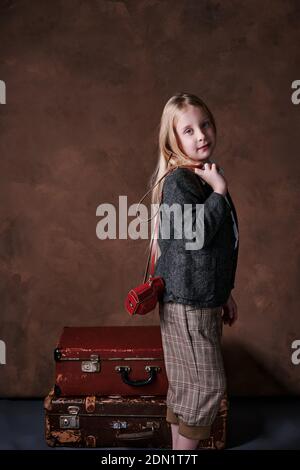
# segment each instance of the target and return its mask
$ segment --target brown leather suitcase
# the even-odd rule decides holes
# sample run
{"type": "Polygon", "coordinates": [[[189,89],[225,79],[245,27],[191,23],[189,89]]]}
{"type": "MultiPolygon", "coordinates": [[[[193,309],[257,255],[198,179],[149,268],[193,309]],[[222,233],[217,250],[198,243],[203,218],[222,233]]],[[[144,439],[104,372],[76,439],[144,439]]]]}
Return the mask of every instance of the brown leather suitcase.
{"type": "Polygon", "coordinates": [[[161,396],[166,394],[168,385],[165,369],[160,330],[159,326],[107,326],[103,327],[65,327],[60,338],[58,345],[54,352],[56,364],[55,391],[56,396],[119,395],[125,396],[138,395],[157,395],[161,396]]]}
{"type": "MultiPolygon", "coordinates": [[[[165,421],[166,409],[166,402],[165,397],[97,397],[93,396],[83,397],[55,397],[53,390],[44,400],[45,416],[45,433],[46,441],[49,446],[77,447],[120,448],[154,448],[171,449],[171,436],[170,425],[165,421]]],[[[212,434],[210,438],[199,442],[198,449],[223,449],[225,445],[228,403],[226,395],[222,401],[219,413],[212,427],[212,434]]]]}
{"type": "Polygon", "coordinates": [[[170,441],[170,429],[165,420],[166,409],[164,397],[151,397],[146,398],[136,397],[55,397],[52,391],[45,400],[45,429],[46,441],[49,446],[82,447],[120,447],[139,448],[137,447],[168,448],[170,441]]]}

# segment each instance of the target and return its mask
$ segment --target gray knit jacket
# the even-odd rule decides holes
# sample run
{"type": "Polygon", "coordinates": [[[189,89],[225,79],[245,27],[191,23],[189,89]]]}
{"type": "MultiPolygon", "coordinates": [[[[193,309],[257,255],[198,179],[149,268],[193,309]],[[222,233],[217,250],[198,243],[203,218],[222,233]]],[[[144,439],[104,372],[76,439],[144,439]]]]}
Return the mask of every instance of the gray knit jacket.
{"type": "Polygon", "coordinates": [[[170,206],[175,203],[179,204],[183,209],[183,204],[191,204],[193,217],[193,227],[196,227],[196,204],[204,204],[204,236],[202,248],[194,250],[187,249],[186,243],[193,240],[184,236],[178,239],[174,230],[174,219],[168,212],[161,209],[158,241],[161,253],[155,267],[154,276],[162,276],[165,282],[165,289],[162,301],[167,302],[171,301],[206,308],[219,307],[227,301],[231,291],[234,287],[235,274],[237,265],[239,243],[235,248],[236,237],[233,228],[233,216],[238,229],[237,213],[228,191],[226,195],[228,203],[223,195],[217,193],[195,173],[185,168],[178,168],[167,176],[164,181],[162,199],[161,203],[170,206]],[[170,223],[170,239],[163,238],[162,221],[163,216],[170,223]]]}

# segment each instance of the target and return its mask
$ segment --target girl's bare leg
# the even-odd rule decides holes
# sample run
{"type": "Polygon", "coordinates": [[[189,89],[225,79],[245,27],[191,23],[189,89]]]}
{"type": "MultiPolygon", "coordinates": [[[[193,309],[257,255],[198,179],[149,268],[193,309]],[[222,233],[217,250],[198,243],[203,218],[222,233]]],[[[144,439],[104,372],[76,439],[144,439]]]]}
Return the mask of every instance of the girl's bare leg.
{"type": "Polygon", "coordinates": [[[172,440],[172,449],[176,449],[177,441],[179,435],[178,431],[179,429],[179,425],[173,424],[171,424],[172,440]]]}
{"type": "Polygon", "coordinates": [[[190,439],[185,437],[180,434],[178,434],[178,437],[176,443],[174,448],[173,446],[173,450],[193,450],[197,448],[199,441],[198,439],[190,439]]]}

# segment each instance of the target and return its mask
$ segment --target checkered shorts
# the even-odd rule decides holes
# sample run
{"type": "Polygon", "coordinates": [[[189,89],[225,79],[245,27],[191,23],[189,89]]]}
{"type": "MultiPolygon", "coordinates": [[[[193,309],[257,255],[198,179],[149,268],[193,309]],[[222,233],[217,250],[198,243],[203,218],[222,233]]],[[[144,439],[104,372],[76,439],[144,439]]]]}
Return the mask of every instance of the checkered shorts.
{"type": "Polygon", "coordinates": [[[167,396],[167,414],[166,418],[168,422],[179,424],[179,433],[186,437],[197,439],[205,439],[209,437],[212,424],[217,414],[221,401],[226,389],[226,379],[221,348],[222,326],[222,307],[210,308],[202,308],[171,302],[161,302],[159,308],[161,330],[165,364],[169,385],[167,396]]]}

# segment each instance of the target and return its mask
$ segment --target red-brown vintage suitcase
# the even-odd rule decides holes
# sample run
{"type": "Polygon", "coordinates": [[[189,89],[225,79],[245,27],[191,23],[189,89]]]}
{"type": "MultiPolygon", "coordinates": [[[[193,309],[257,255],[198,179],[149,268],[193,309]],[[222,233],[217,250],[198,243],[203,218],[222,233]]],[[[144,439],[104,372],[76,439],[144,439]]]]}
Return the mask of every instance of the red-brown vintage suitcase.
{"type": "MultiPolygon", "coordinates": [[[[119,447],[138,448],[136,447],[171,449],[171,438],[170,425],[165,421],[166,409],[166,402],[165,397],[97,397],[93,396],[87,397],[55,397],[53,390],[44,400],[45,416],[45,433],[46,441],[49,446],[78,447],[119,447]]],[[[228,404],[227,397],[224,396],[216,419],[212,427],[212,433],[210,438],[199,442],[198,449],[223,449],[225,445],[228,404]]]]}
{"type": "Polygon", "coordinates": [[[55,392],[56,396],[119,395],[125,396],[138,395],[166,395],[168,384],[165,370],[160,330],[160,326],[116,326],[106,327],[65,327],[61,336],[57,347],[54,352],[56,364],[55,392]]]}

